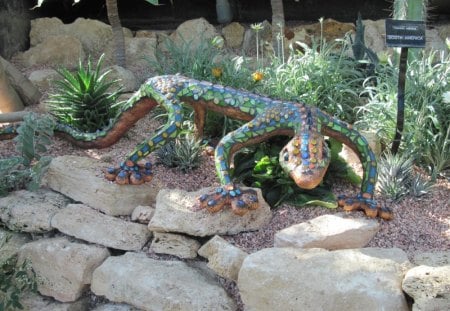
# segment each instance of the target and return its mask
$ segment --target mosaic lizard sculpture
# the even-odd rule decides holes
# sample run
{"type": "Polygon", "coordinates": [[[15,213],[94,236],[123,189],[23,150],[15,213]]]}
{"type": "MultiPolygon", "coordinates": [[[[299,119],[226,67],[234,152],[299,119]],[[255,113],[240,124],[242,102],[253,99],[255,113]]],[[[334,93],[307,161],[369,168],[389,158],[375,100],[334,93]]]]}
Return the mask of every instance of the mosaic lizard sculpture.
{"type": "Polygon", "coordinates": [[[236,215],[244,215],[248,210],[257,209],[259,205],[255,190],[242,190],[233,183],[230,174],[230,164],[234,153],[243,147],[261,142],[279,134],[293,137],[280,152],[279,163],[300,188],[309,189],[316,187],[322,180],[330,161],[330,152],[323,136],[332,137],[348,146],[358,154],[364,170],[360,194],[353,198],[340,197],[338,203],[347,211],[361,209],[370,217],[392,218],[392,213],[388,208],[377,205],[373,198],[377,176],[376,158],[365,139],[349,125],[328,115],[317,108],[300,103],[276,100],[231,88],[191,79],[177,75],[151,77],[128,101],[117,120],[107,128],[97,133],[81,133],[59,124],[58,132],[73,143],[84,148],[102,148],[113,144],[139,119],[157,105],[162,105],[168,111],[168,120],[165,126],[151,138],[138,145],[117,168],[109,168],[106,173],[106,178],[121,184],[140,184],[152,179],[151,163],[141,164],[141,160],[176,136],[181,129],[182,119],[182,102],[191,105],[195,113],[195,122],[197,134],[202,136],[207,110],[211,110],[239,120],[248,121],[244,125],[222,138],[215,149],[215,161],[217,174],[222,186],[211,193],[202,195],[199,199],[199,207],[215,213],[228,205],[236,215]]]}

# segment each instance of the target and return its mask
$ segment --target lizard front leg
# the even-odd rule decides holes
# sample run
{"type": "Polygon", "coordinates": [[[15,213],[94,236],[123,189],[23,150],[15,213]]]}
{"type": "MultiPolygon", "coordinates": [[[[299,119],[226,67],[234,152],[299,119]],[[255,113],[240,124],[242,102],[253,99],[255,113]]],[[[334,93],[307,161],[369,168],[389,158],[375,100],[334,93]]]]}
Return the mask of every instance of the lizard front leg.
{"type": "Polygon", "coordinates": [[[323,122],[322,131],[324,134],[334,138],[350,147],[358,156],[362,165],[363,171],[363,175],[360,194],[353,198],[342,196],[338,197],[338,203],[344,210],[349,211],[362,209],[368,217],[380,217],[386,220],[393,219],[393,213],[388,207],[379,205],[374,199],[375,186],[377,179],[377,163],[376,158],[367,141],[360,133],[347,124],[330,117],[322,112],[318,112],[323,122]]]}
{"type": "Polygon", "coordinates": [[[180,131],[182,120],[182,111],[181,104],[175,100],[169,104],[171,105],[165,105],[168,112],[168,120],[165,126],[158,131],[154,136],[136,146],[136,147],[126,158],[126,160],[121,163],[119,167],[106,169],[105,177],[109,180],[114,181],[118,184],[132,184],[136,185],[151,181],[153,174],[150,161],[144,164],[139,164],[137,163],[155,150],[163,146],[176,137],[180,131]]]}
{"type": "Polygon", "coordinates": [[[217,212],[228,206],[232,209],[233,213],[243,217],[249,210],[257,209],[259,205],[256,192],[252,189],[244,190],[233,184],[230,174],[230,165],[234,153],[243,147],[261,142],[273,136],[278,135],[289,134],[292,130],[274,127],[267,127],[266,120],[264,117],[258,117],[232,132],[223,137],[215,149],[215,162],[217,175],[222,185],[211,193],[205,194],[198,198],[200,210],[204,208],[211,212],[217,212]]]}

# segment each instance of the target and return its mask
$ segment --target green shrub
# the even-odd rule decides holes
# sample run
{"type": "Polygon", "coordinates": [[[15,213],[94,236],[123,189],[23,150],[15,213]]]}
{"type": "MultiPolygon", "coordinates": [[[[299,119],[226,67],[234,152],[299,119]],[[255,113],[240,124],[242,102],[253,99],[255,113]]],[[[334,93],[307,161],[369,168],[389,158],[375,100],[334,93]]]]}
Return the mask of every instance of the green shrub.
{"type": "Polygon", "coordinates": [[[191,122],[184,122],[183,124],[185,128],[181,134],[176,138],[157,150],[156,151],[156,155],[159,163],[160,163],[167,167],[176,167],[184,172],[197,168],[200,164],[201,159],[202,141],[196,139],[192,131],[192,126],[191,122]]]}
{"type": "Polygon", "coordinates": [[[316,106],[337,117],[348,122],[354,122],[354,107],[358,105],[360,99],[359,95],[362,90],[363,82],[366,74],[361,66],[361,63],[347,56],[347,52],[350,48],[349,40],[343,39],[330,43],[324,42],[314,43],[312,47],[302,45],[304,52],[293,53],[285,63],[281,63],[275,58],[273,66],[264,69],[265,78],[262,82],[261,92],[271,97],[295,101],[301,101],[316,106]]]}
{"type": "MultiPolygon", "coordinates": [[[[450,117],[450,101],[446,101],[445,94],[450,91],[450,56],[435,52],[409,62],[406,80],[405,109],[405,120],[402,143],[400,147],[400,152],[411,152],[416,155],[416,163],[429,170],[432,175],[436,176],[450,166],[450,146],[449,139],[450,117]]],[[[377,131],[382,140],[387,144],[393,140],[396,126],[397,102],[398,68],[388,63],[377,67],[375,76],[376,82],[366,82],[363,95],[367,99],[367,103],[358,107],[358,120],[356,124],[358,128],[363,128],[377,131]]]]}
{"type": "Polygon", "coordinates": [[[0,196],[6,195],[10,191],[26,188],[30,190],[34,190],[38,188],[41,179],[51,161],[50,157],[40,155],[47,151],[47,146],[51,144],[50,138],[53,134],[54,123],[52,118],[48,116],[39,117],[32,113],[25,115],[23,121],[17,129],[18,135],[13,139],[16,143],[16,150],[19,154],[19,156],[4,159],[0,159],[0,196]]]}
{"type": "Polygon", "coordinates": [[[103,58],[102,54],[94,70],[92,66],[90,58],[85,69],[80,59],[77,71],[73,73],[64,68],[57,70],[62,79],[54,81],[55,87],[54,93],[50,94],[47,103],[50,111],[60,123],[73,127],[84,132],[94,132],[107,126],[113,118],[117,115],[119,103],[115,103],[121,91],[117,80],[111,81],[107,81],[107,76],[110,72],[109,70],[100,75],[103,58]],[[113,87],[114,91],[108,91],[113,87]]]}
{"type": "Polygon", "coordinates": [[[402,154],[393,154],[388,151],[386,151],[380,159],[378,167],[378,184],[379,190],[382,196],[391,200],[397,201],[409,194],[413,195],[417,197],[425,194],[429,192],[433,184],[422,176],[414,171],[414,158],[411,154],[406,152],[402,154]]]}
{"type": "MultiPolygon", "coordinates": [[[[27,291],[37,292],[37,286],[36,277],[29,262],[25,260],[21,265],[16,265],[17,261],[16,256],[11,256],[0,263],[0,310],[16,310],[18,309],[23,310],[23,306],[20,302],[20,296],[27,291]]],[[[4,245],[11,236],[5,236],[5,238],[0,241],[0,252],[4,245]]]]}
{"type": "Polygon", "coordinates": [[[331,176],[345,179],[355,184],[359,184],[361,180],[346,164],[344,160],[339,158],[338,153],[343,146],[336,141],[330,142],[331,158],[331,162],[323,183],[314,189],[310,190],[301,189],[295,183],[284,171],[279,164],[279,153],[288,140],[284,137],[275,137],[268,141],[251,148],[246,148],[235,155],[235,167],[233,174],[237,181],[241,182],[248,186],[261,188],[265,199],[271,207],[276,207],[285,202],[298,206],[313,205],[323,206],[329,208],[334,208],[337,206],[335,197],[331,190],[331,183],[328,181],[331,176]]]}

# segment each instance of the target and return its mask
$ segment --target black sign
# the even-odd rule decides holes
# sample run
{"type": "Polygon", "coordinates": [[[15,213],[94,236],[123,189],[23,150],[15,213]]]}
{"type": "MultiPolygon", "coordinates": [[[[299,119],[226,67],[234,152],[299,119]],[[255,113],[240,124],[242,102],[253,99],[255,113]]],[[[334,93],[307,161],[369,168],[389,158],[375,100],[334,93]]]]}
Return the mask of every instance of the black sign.
{"type": "Polygon", "coordinates": [[[425,22],[421,21],[400,20],[386,19],[385,23],[386,29],[386,45],[389,47],[404,47],[421,48],[425,47],[425,22]]]}

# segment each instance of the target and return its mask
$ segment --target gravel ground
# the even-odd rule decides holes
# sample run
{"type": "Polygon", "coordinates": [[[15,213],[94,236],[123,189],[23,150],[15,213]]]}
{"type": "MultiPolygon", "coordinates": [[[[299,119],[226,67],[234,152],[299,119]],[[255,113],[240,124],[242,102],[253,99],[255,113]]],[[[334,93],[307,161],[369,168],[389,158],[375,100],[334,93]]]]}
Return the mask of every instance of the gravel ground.
{"type": "MultiPolygon", "coordinates": [[[[391,221],[378,220],[381,225],[381,229],[370,243],[370,247],[397,247],[404,250],[410,257],[417,251],[434,251],[450,249],[450,181],[441,178],[436,184],[431,192],[419,198],[407,197],[399,202],[390,204],[395,214],[395,218],[391,221]]],[[[327,214],[342,213],[341,209],[328,209],[315,206],[298,208],[284,204],[273,211],[273,218],[269,225],[256,232],[250,232],[224,238],[248,252],[253,252],[264,248],[273,246],[274,234],[278,231],[291,225],[306,221],[315,217],[327,214]]],[[[67,154],[93,157],[111,163],[117,163],[133,149],[136,144],[149,136],[159,125],[150,114],[141,120],[118,142],[109,148],[82,150],[55,136],[53,145],[50,146],[48,154],[54,156],[58,156],[67,154]]],[[[167,168],[162,165],[155,165],[155,178],[159,179],[160,183],[171,189],[177,188],[189,191],[194,191],[207,186],[219,185],[216,178],[213,157],[203,153],[200,167],[188,173],[184,173],[175,168],[167,168]]],[[[353,194],[358,192],[358,188],[337,180],[333,190],[337,194],[353,194]]],[[[0,158],[4,158],[14,154],[14,143],[10,140],[0,141],[0,158]]],[[[347,213],[348,217],[364,216],[362,212],[347,213]]],[[[151,154],[149,158],[154,163],[157,159],[151,154]]]]}
{"type": "MultiPolygon", "coordinates": [[[[390,205],[396,215],[392,221],[377,220],[382,227],[368,246],[387,248],[396,247],[405,251],[411,259],[415,252],[450,250],[450,181],[441,178],[436,184],[431,192],[419,198],[407,197],[401,201],[390,205]]],[[[319,216],[327,214],[344,213],[341,209],[328,209],[314,206],[298,208],[284,204],[273,210],[273,218],[267,226],[255,232],[247,232],[224,238],[233,244],[250,253],[273,246],[274,234],[278,231],[294,224],[300,223],[319,216]]],[[[49,149],[48,154],[54,157],[64,155],[75,155],[92,157],[113,164],[120,162],[134,147],[156,129],[160,125],[149,115],[140,120],[119,142],[109,148],[85,150],[80,149],[57,137],[54,138],[54,142],[49,149]]],[[[158,164],[154,165],[155,177],[158,182],[172,189],[178,188],[189,191],[194,191],[204,187],[219,185],[215,175],[214,158],[206,153],[202,155],[201,167],[185,174],[176,168],[170,169],[158,164]]],[[[238,310],[244,310],[236,283],[219,277],[221,284],[238,305],[238,310]]],[[[359,191],[358,187],[336,180],[333,191],[337,194],[345,194],[352,195],[359,191]]],[[[13,140],[0,141],[0,158],[5,158],[15,154],[13,140]]],[[[173,256],[158,255],[148,251],[149,257],[174,260],[173,256]]],[[[347,212],[345,217],[365,217],[362,212],[347,212]]],[[[155,163],[156,158],[151,154],[148,159],[155,163]]],[[[355,166],[357,172],[361,167],[355,166]]]]}

